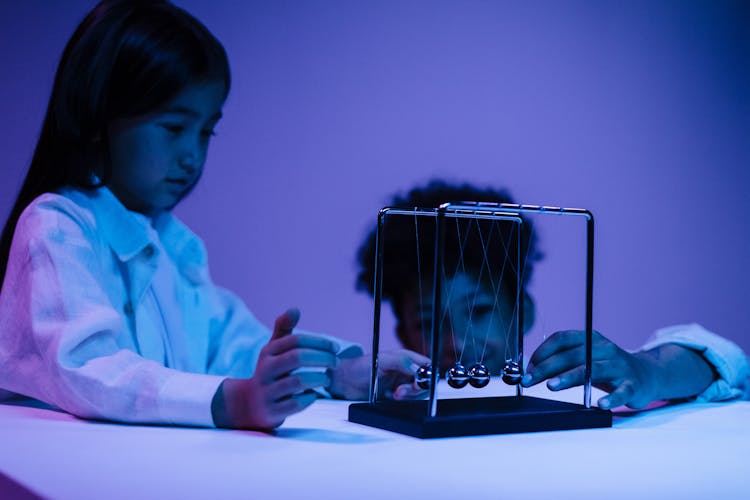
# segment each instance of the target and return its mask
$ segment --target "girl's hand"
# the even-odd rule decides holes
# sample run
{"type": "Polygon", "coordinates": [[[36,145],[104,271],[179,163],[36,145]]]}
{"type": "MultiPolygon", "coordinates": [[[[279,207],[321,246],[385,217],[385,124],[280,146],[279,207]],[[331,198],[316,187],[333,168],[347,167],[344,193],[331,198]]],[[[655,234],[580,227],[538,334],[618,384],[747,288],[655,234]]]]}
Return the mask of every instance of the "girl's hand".
{"type": "MultiPolygon", "coordinates": [[[[611,394],[598,400],[598,406],[605,409],[626,405],[631,408],[643,408],[657,398],[660,370],[657,359],[646,352],[630,353],[622,349],[595,330],[592,337],[592,385],[611,394]]],[[[585,350],[585,331],[562,331],[554,334],[545,340],[536,350],[532,356],[522,383],[526,388],[547,379],[547,387],[554,391],[560,390],[583,384],[584,380],[585,350]]]]}
{"type": "MultiPolygon", "coordinates": [[[[403,349],[395,351],[381,351],[378,358],[379,378],[379,396],[396,399],[413,399],[422,397],[426,394],[425,390],[419,388],[414,381],[414,375],[419,366],[430,362],[429,358],[412,351],[403,349]]],[[[331,383],[328,389],[336,397],[353,400],[366,400],[369,396],[371,365],[371,355],[363,355],[355,357],[339,359],[339,366],[329,371],[331,383]]]]}
{"type": "Polygon", "coordinates": [[[225,427],[270,430],[281,425],[287,416],[303,410],[315,401],[316,395],[310,389],[329,386],[330,380],[325,370],[336,368],[338,346],[330,340],[310,335],[290,335],[300,316],[299,310],[290,309],[276,319],[271,339],[261,351],[254,376],[248,379],[225,379],[214,397],[212,408],[215,424],[219,427],[225,427]],[[321,367],[323,371],[305,371],[294,373],[298,368],[321,367]]]}

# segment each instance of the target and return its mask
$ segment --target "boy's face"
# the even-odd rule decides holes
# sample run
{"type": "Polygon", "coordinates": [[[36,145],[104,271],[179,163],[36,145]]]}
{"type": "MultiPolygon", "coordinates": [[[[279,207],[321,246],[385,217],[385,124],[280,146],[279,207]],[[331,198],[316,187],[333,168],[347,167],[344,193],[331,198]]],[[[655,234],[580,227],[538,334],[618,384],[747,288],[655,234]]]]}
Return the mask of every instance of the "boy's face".
{"type": "Polygon", "coordinates": [[[221,116],[221,111],[225,98],[225,87],[223,81],[188,86],[160,110],[146,115],[115,120],[109,128],[109,143],[111,163],[111,177],[108,186],[118,198],[128,209],[148,215],[170,210],[194,187],[201,175],[213,129],[221,116]]]}
{"type": "MultiPolygon", "coordinates": [[[[444,280],[441,301],[447,307],[442,325],[441,372],[460,360],[467,369],[476,362],[481,362],[494,374],[500,372],[506,359],[514,357],[516,331],[513,316],[515,300],[501,295],[496,302],[491,286],[483,282],[477,283],[477,277],[468,273],[458,273],[452,277],[444,280]],[[506,354],[506,340],[509,344],[506,354]]],[[[432,318],[432,286],[422,286],[422,299],[420,303],[418,286],[403,294],[401,300],[393,304],[398,321],[397,327],[399,336],[406,348],[429,355],[432,318]]]]}

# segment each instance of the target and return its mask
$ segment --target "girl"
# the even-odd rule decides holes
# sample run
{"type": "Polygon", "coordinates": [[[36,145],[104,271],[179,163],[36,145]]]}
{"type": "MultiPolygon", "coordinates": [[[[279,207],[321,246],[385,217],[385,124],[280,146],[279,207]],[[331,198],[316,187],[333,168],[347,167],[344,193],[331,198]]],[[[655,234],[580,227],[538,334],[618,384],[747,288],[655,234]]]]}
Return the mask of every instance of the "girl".
{"type": "MultiPolygon", "coordinates": [[[[68,42],[59,65],[41,134],[26,178],[2,234],[0,252],[0,388],[45,401],[81,417],[133,422],[271,429],[313,402],[316,390],[327,389],[334,397],[365,398],[369,377],[369,361],[358,347],[311,334],[290,335],[300,316],[294,308],[279,316],[272,333],[258,322],[238,298],[210,282],[203,242],[169,213],[199,181],[208,147],[230,87],[229,65],[223,46],[197,19],[166,1],[104,0],[89,13],[68,42]]],[[[410,379],[416,366],[428,361],[418,354],[401,351],[380,356],[388,391],[398,398],[418,395],[410,379]]]]}

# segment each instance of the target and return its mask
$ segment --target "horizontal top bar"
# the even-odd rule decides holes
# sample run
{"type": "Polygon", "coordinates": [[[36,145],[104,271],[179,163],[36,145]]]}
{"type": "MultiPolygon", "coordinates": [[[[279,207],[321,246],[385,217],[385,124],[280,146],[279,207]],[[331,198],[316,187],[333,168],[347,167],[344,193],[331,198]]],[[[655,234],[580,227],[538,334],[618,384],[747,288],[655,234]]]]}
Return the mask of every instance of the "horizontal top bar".
{"type": "Polygon", "coordinates": [[[482,216],[490,218],[495,217],[512,218],[513,214],[528,213],[577,216],[582,216],[590,220],[594,215],[586,209],[522,204],[462,201],[457,203],[446,203],[437,208],[430,208],[416,207],[412,209],[408,209],[393,207],[385,207],[380,211],[381,215],[406,215],[437,216],[442,208],[447,215],[453,217],[467,217],[482,216]]]}
{"type": "Polygon", "coordinates": [[[593,218],[592,213],[586,209],[576,208],[569,208],[550,206],[544,206],[524,204],[485,202],[462,201],[457,203],[447,203],[440,206],[450,211],[463,210],[483,210],[507,212],[522,213],[542,213],[564,215],[583,216],[589,219],[593,218]]]}
{"type": "MultiPolygon", "coordinates": [[[[506,220],[516,221],[522,224],[523,220],[516,212],[506,212],[498,210],[472,210],[460,209],[454,211],[446,212],[445,215],[452,218],[471,218],[476,217],[490,219],[496,219],[500,218],[506,220]]],[[[430,209],[416,208],[412,210],[389,207],[385,207],[380,212],[381,216],[388,215],[414,215],[432,217],[438,217],[439,209],[430,209]]]]}

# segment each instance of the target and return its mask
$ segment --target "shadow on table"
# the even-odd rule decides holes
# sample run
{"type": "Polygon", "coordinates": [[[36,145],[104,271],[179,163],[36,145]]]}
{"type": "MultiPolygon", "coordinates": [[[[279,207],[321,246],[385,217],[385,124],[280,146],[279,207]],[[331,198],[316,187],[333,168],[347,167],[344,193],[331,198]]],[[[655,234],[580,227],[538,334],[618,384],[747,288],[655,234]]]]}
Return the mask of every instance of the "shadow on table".
{"type": "Polygon", "coordinates": [[[370,443],[384,441],[384,439],[379,437],[349,432],[310,428],[282,428],[275,431],[274,435],[280,438],[311,442],[315,442],[337,444],[353,444],[370,443]]]}
{"type": "Polygon", "coordinates": [[[659,402],[640,410],[636,410],[624,408],[613,411],[613,426],[619,428],[644,428],[660,426],[672,421],[681,416],[721,405],[731,404],[731,402],[713,403],[685,402],[659,402]]]}
{"type": "Polygon", "coordinates": [[[20,483],[0,472],[0,497],[3,498],[19,500],[33,500],[42,499],[43,497],[37,494],[20,483]]]}
{"type": "Polygon", "coordinates": [[[15,395],[10,398],[0,401],[0,404],[11,406],[17,406],[48,410],[67,414],[67,412],[39,400],[19,395],[15,395]]]}

